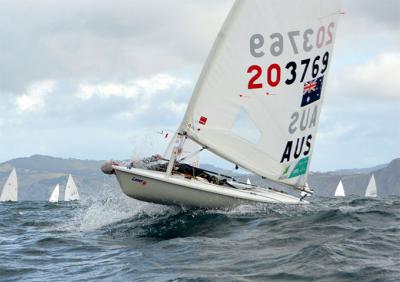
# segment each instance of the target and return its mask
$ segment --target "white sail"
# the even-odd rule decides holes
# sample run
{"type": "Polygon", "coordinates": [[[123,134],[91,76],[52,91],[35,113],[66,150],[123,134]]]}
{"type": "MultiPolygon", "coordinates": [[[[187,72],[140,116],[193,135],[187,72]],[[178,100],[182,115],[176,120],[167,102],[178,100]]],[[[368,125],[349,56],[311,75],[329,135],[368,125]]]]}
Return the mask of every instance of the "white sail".
{"type": "Polygon", "coordinates": [[[375,178],[373,174],[372,175],[368,184],[365,195],[367,197],[377,197],[377,188],[375,178]]]}
{"type": "MultiPolygon", "coordinates": [[[[195,167],[199,167],[199,163],[200,159],[199,154],[202,147],[190,139],[186,139],[183,146],[182,150],[179,155],[177,161],[188,164],[195,167]],[[184,158],[181,161],[180,158],[184,158]]],[[[177,134],[175,133],[170,139],[169,143],[163,155],[166,160],[170,158],[173,150],[179,140],[177,138],[177,134]]]]}
{"type": "Polygon", "coordinates": [[[316,131],[324,98],[328,72],[340,9],[340,0],[237,0],[221,30],[199,78],[180,129],[187,136],[216,154],[248,170],[272,180],[292,185],[303,186],[307,179],[307,174],[316,136],[316,131]]]}
{"type": "Polygon", "coordinates": [[[49,202],[58,202],[59,200],[59,184],[57,184],[53,190],[51,195],[49,199],[49,202]]]}
{"type": "Polygon", "coordinates": [[[341,180],[337,186],[335,193],[335,195],[333,196],[338,197],[344,197],[345,195],[345,193],[342,181],[341,180]]]}
{"type": "Polygon", "coordinates": [[[64,202],[65,201],[70,201],[79,200],[80,198],[77,187],[73,179],[71,173],[68,178],[67,184],[65,190],[64,202]]]}
{"type": "Polygon", "coordinates": [[[7,201],[18,201],[18,184],[16,171],[15,167],[10,174],[4,186],[0,195],[0,202],[7,201]]]}

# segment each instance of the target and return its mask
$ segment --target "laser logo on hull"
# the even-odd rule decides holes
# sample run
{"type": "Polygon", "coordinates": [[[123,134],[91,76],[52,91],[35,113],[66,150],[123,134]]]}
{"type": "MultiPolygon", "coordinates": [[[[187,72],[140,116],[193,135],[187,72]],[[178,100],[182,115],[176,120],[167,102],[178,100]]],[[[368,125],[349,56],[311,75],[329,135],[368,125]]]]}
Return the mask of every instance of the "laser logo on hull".
{"type": "Polygon", "coordinates": [[[139,183],[144,186],[147,185],[147,181],[144,180],[137,177],[132,177],[131,181],[139,183]]]}

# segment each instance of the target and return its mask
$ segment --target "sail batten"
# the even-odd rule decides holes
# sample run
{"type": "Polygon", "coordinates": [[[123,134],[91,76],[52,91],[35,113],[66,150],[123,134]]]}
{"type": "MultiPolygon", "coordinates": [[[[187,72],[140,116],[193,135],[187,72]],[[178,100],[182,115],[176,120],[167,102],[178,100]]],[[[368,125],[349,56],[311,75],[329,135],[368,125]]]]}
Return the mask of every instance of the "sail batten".
{"type": "Polygon", "coordinates": [[[234,5],[215,42],[197,83],[180,128],[190,139],[206,147],[214,153],[250,171],[274,181],[294,186],[302,186],[306,182],[316,136],[332,53],[340,6],[340,0],[303,0],[299,1],[281,0],[237,0],[234,5]]]}

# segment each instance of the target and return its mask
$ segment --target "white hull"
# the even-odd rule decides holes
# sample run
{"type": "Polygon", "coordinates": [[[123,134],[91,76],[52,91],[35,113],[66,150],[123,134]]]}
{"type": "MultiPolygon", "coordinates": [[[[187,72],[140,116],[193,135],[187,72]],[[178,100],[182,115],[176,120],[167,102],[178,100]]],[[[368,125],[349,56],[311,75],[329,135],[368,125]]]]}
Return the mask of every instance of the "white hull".
{"type": "Polygon", "coordinates": [[[219,209],[232,208],[242,204],[269,203],[302,204],[308,203],[293,196],[268,189],[262,188],[257,188],[237,189],[224,186],[216,185],[194,179],[187,179],[180,175],[176,175],[168,176],[164,173],[155,171],[123,167],[119,166],[112,166],[115,170],[118,181],[123,191],[128,196],[140,200],[159,204],[176,205],[199,208],[214,208],[219,209]]]}

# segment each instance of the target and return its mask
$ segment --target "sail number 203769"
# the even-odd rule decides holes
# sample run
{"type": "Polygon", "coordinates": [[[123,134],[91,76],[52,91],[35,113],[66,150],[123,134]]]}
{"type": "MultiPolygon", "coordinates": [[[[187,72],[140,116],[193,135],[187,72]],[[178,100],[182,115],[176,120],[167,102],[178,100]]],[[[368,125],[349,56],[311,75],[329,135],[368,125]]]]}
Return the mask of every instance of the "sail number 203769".
{"type": "MultiPolygon", "coordinates": [[[[284,67],[285,74],[284,81],[285,84],[290,85],[297,81],[301,82],[301,84],[305,80],[307,73],[311,73],[312,78],[316,78],[320,74],[324,74],[328,67],[329,59],[329,52],[325,52],[324,56],[317,56],[311,60],[310,58],[304,59],[299,62],[291,61],[284,67]]],[[[282,67],[278,64],[271,64],[264,69],[258,65],[252,65],[247,69],[247,73],[251,75],[248,84],[248,89],[258,89],[263,88],[265,79],[261,78],[264,72],[266,75],[266,80],[267,84],[271,87],[276,87],[281,83],[282,79],[282,67]]]]}
{"type": "MultiPolygon", "coordinates": [[[[275,63],[268,66],[252,65],[248,67],[247,72],[250,76],[248,84],[248,89],[258,89],[263,88],[264,82],[267,82],[268,86],[272,87],[276,87],[284,80],[285,84],[290,85],[297,81],[303,82],[308,72],[314,78],[320,74],[324,74],[327,69],[329,61],[329,52],[325,52],[323,56],[317,56],[314,58],[308,58],[297,61],[291,61],[283,66],[275,63]],[[262,78],[263,74],[266,78],[262,78]],[[284,73],[282,78],[283,70],[284,73]]],[[[303,32],[297,31],[289,31],[285,37],[282,33],[272,33],[270,36],[271,42],[269,50],[272,56],[280,56],[285,50],[285,46],[290,44],[292,50],[294,54],[299,54],[299,50],[303,49],[305,53],[309,52],[315,48],[319,49],[327,45],[332,44],[333,40],[333,31],[336,25],[332,22],[327,26],[321,26],[316,33],[313,29],[307,29],[303,32]]],[[[250,52],[253,57],[260,58],[264,56],[266,51],[264,35],[259,34],[255,34],[250,37],[250,52]]]]}

